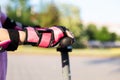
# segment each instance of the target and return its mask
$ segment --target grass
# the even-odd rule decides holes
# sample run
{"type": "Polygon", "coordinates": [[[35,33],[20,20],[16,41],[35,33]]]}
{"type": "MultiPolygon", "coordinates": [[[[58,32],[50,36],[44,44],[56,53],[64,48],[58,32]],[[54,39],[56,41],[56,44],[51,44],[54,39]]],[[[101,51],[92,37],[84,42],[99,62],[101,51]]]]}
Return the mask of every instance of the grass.
{"type": "MultiPolygon", "coordinates": [[[[84,56],[99,57],[113,57],[120,56],[120,48],[111,48],[107,49],[73,49],[71,53],[70,51],[70,56],[84,56]]],[[[18,50],[17,50],[13,52],[8,52],[11,54],[30,54],[35,55],[33,54],[38,55],[59,55],[59,52],[56,51],[56,48],[42,48],[27,46],[19,46],[18,50]]]]}
{"type": "Polygon", "coordinates": [[[73,50],[73,55],[80,56],[85,56],[98,57],[113,57],[120,56],[120,48],[112,48],[108,49],[77,49],[73,50]]]}

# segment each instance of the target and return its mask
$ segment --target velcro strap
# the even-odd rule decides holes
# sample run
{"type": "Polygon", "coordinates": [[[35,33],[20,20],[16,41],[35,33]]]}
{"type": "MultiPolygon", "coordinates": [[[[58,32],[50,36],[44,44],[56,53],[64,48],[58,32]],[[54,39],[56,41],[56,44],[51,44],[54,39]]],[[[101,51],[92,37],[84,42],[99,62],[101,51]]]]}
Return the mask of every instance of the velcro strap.
{"type": "Polygon", "coordinates": [[[26,28],[26,26],[18,22],[11,19],[7,17],[3,25],[3,28],[9,29],[22,30],[25,26],[26,28]]]}
{"type": "Polygon", "coordinates": [[[44,47],[49,47],[50,44],[52,40],[52,33],[43,33],[41,39],[39,46],[44,47]]]}
{"type": "Polygon", "coordinates": [[[9,29],[14,29],[16,25],[15,21],[10,19],[10,18],[7,17],[3,25],[4,28],[9,29]]]}
{"type": "Polygon", "coordinates": [[[14,30],[8,29],[8,31],[10,38],[11,42],[10,43],[6,49],[8,51],[13,51],[17,49],[19,44],[19,32],[16,30],[14,30]]]}
{"type": "Polygon", "coordinates": [[[37,46],[44,47],[47,48],[45,47],[50,47],[50,44],[53,42],[54,38],[53,34],[53,30],[44,28],[42,28],[37,31],[40,33],[42,33],[39,43],[39,45],[37,46]]]}

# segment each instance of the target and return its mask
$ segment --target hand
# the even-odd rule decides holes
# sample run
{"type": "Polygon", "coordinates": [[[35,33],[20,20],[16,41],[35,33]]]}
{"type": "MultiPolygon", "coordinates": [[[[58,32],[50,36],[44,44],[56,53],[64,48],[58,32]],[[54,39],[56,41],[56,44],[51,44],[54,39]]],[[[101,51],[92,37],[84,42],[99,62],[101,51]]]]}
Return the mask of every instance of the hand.
{"type": "Polygon", "coordinates": [[[55,26],[50,28],[51,30],[52,28],[54,32],[54,36],[57,36],[61,34],[57,32],[60,31],[62,31],[62,35],[63,34],[65,35],[60,39],[59,39],[55,37],[55,41],[57,41],[54,43],[58,43],[53,45],[53,46],[57,45],[61,40],[62,39],[66,37],[72,38],[70,39],[72,40],[71,45],[74,41],[74,36],[71,31],[70,31],[66,28],[62,26],[55,26]],[[57,39],[59,40],[56,40],[57,39]]]}

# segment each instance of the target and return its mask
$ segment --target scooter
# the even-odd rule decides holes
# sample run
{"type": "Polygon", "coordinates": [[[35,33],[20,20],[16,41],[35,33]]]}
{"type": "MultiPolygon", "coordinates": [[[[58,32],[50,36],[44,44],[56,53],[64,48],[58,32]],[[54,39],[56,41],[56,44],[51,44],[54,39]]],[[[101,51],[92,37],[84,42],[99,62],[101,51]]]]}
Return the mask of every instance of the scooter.
{"type": "Polygon", "coordinates": [[[71,80],[71,76],[70,67],[69,54],[69,52],[72,52],[72,45],[71,47],[72,43],[72,39],[67,37],[65,39],[64,37],[60,43],[59,47],[57,47],[57,52],[58,50],[61,54],[62,70],[63,80],[71,80]]]}

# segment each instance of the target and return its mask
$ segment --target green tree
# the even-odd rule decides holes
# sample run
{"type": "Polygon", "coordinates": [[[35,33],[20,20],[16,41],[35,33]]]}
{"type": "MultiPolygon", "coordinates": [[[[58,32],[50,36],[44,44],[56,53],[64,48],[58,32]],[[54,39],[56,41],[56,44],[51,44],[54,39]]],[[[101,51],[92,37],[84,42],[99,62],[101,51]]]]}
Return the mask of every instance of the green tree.
{"type": "Polygon", "coordinates": [[[97,39],[103,42],[108,41],[110,41],[111,36],[106,26],[103,26],[99,32],[97,38],[97,39]]]}
{"type": "Polygon", "coordinates": [[[117,39],[117,34],[115,33],[110,33],[110,41],[116,41],[117,39]]]}
{"type": "Polygon", "coordinates": [[[120,35],[117,35],[116,40],[119,41],[120,41],[120,35]]]}
{"type": "Polygon", "coordinates": [[[10,4],[9,2],[10,5],[7,5],[7,10],[6,10],[9,17],[19,22],[21,22],[26,25],[35,25],[35,24],[32,20],[33,18],[31,17],[35,15],[31,14],[33,13],[32,10],[32,8],[29,4],[29,0],[10,0],[10,4]]]}
{"type": "Polygon", "coordinates": [[[98,32],[97,28],[95,24],[88,24],[86,31],[87,37],[88,35],[88,40],[96,40],[97,32],[98,32]]]}
{"type": "Polygon", "coordinates": [[[60,14],[59,16],[59,10],[56,6],[55,4],[49,4],[47,10],[43,11],[42,10],[42,14],[41,12],[39,16],[40,16],[40,24],[43,26],[47,27],[55,25],[59,25],[60,19],[59,18],[60,14]]]}

